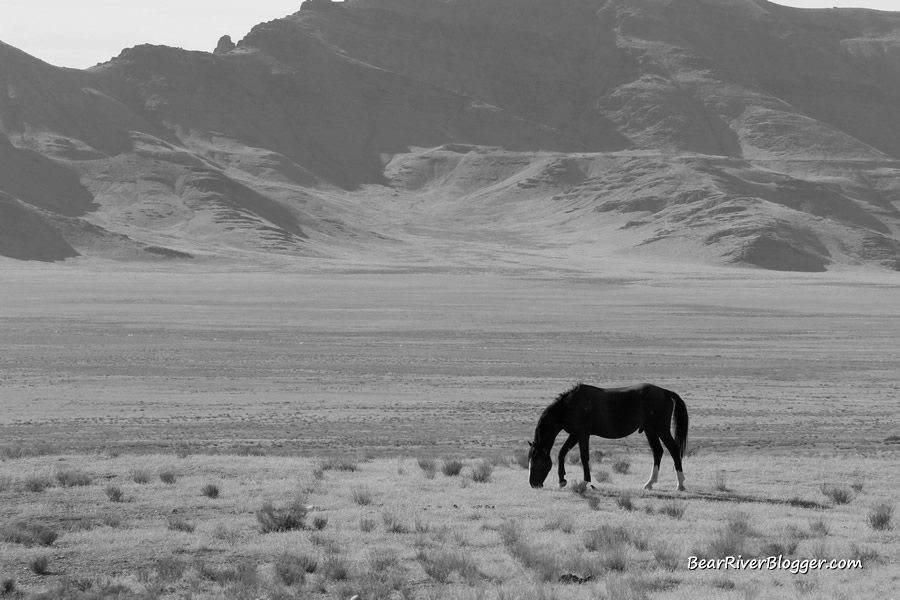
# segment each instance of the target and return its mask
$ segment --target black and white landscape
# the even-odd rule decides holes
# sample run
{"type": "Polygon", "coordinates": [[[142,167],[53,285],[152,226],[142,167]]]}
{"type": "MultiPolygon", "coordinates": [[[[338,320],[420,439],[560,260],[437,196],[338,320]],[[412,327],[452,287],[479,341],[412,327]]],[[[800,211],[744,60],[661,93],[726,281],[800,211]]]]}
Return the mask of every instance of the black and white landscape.
{"type": "Polygon", "coordinates": [[[896,490],[900,475],[900,13],[855,9],[800,10],[754,0],[306,0],[295,14],[262,24],[205,52],[139,44],[85,71],[55,67],[0,42],[0,598],[264,598],[407,599],[890,598],[896,591],[896,490]],[[653,458],[643,433],[615,441],[591,437],[592,489],[570,461],[567,488],[557,488],[557,453],[544,489],[530,488],[526,445],[545,406],[579,381],[606,388],[648,381],[681,395],[691,418],[681,493],[667,453],[654,490],[643,490],[653,458]],[[775,568],[692,569],[690,559],[782,557],[775,568]]]}

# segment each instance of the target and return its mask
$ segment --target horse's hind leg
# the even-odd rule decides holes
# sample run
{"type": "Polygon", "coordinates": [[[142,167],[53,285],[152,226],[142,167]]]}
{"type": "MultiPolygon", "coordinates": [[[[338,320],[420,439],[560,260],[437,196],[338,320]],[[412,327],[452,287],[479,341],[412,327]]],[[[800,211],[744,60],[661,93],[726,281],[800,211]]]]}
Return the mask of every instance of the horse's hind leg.
{"type": "Polygon", "coordinates": [[[560,487],[564,487],[567,483],[565,476],[565,459],[568,452],[578,441],[576,434],[571,434],[565,441],[560,450],[558,457],[558,465],[559,483],[560,487]]]}
{"type": "Polygon", "coordinates": [[[584,481],[590,485],[591,481],[589,450],[589,435],[585,434],[579,440],[580,456],[583,468],[584,477],[584,481]]]}
{"type": "Polygon", "coordinates": [[[685,489],[680,448],[678,446],[668,430],[665,430],[660,433],[660,438],[665,445],[669,453],[672,457],[674,463],[677,480],[677,491],[684,491],[685,489]]]}
{"type": "Polygon", "coordinates": [[[663,448],[657,435],[647,430],[645,433],[653,454],[653,465],[650,478],[643,487],[643,489],[650,490],[657,481],[660,466],[663,453],[663,448]]]}

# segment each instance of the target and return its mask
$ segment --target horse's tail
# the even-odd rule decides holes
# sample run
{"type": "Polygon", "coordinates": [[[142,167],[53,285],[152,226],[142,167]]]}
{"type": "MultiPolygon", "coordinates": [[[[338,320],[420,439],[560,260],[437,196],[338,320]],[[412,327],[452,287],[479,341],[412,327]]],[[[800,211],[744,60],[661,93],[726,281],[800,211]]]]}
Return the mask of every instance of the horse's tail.
{"type": "Polygon", "coordinates": [[[689,420],[687,408],[685,403],[679,395],[672,391],[666,390],[675,404],[673,413],[675,425],[675,434],[674,439],[679,448],[682,459],[687,451],[688,439],[688,426],[689,420]]]}

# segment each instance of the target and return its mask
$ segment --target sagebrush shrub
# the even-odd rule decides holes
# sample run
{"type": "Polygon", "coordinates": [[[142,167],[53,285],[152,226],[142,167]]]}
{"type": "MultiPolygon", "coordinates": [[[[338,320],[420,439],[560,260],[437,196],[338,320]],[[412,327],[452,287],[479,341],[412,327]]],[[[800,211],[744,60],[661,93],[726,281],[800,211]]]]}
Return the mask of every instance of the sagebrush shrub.
{"type": "Polygon", "coordinates": [[[256,513],[256,517],[262,533],[278,532],[303,529],[305,528],[305,520],[308,511],[304,502],[300,499],[296,499],[292,503],[285,507],[277,508],[270,502],[266,502],[256,513]]]}
{"type": "Polygon", "coordinates": [[[893,505],[885,503],[881,503],[874,506],[870,511],[867,518],[868,523],[872,529],[880,531],[891,529],[892,525],[891,523],[893,511],[893,505]]]}

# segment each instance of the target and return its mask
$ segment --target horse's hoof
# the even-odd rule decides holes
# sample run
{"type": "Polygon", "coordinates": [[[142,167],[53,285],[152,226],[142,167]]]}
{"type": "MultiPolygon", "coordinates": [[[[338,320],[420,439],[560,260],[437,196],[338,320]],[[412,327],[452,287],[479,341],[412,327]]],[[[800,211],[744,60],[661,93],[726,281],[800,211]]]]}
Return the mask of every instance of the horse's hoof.
{"type": "Polygon", "coordinates": [[[590,484],[590,488],[594,490],[598,489],[592,484],[590,484]]]}
{"type": "Polygon", "coordinates": [[[652,490],[653,484],[649,483],[646,483],[643,487],[644,490],[652,490]]]}
{"type": "Polygon", "coordinates": [[[564,488],[567,484],[567,481],[565,480],[561,480],[559,484],[560,488],[564,488]]]}
{"type": "Polygon", "coordinates": [[[686,490],[686,489],[683,485],[676,487],[676,491],[681,492],[687,491],[686,490]]]}

